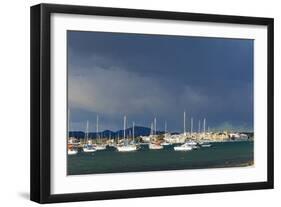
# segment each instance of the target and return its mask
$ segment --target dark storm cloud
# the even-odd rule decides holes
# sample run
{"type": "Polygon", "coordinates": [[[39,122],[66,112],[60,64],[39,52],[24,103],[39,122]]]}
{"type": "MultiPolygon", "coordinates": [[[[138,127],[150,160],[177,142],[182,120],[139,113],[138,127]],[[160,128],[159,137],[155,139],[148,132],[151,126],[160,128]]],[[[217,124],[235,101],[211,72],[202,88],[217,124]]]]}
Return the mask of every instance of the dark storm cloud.
{"type": "Polygon", "coordinates": [[[160,128],[166,119],[170,129],[176,131],[182,130],[182,114],[185,109],[188,116],[193,116],[196,120],[206,118],[210,127],[219,127],[227,124],[236,127],[252,128],[253,124],[253,40],[170,36],[92,32],[76,32],[72,31],[68,33],[69,75],[69,102],[73,115],[71,116],[74,127],[81,128],[87,119],[95,123],[95,114],[101,114],[104,120],[104,128],[119,129],[121,125],[122,117],[125,114],[140,125],[148,126],[153,117],[158,117],[160,128]]]}

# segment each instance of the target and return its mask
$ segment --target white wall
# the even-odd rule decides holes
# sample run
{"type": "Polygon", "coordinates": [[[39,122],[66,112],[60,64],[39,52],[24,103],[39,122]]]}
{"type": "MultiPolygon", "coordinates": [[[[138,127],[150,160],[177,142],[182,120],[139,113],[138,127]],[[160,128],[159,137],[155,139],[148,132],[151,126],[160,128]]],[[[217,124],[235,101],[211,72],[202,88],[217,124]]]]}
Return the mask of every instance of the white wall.
{"type": "Polygon", "coordinates": [[[281,133],[279,124],[281,116],[280,111],[281,99],[280,94],[281,84],[280,59],[276,58],[281,56],[281,47],[280,43],[281,31],[281,20],[280,5],[278,5],[278,0],[257,1],[233,0],[229,1],[223,0],[182,0],[159,1],[145,0],[106,0],[96,0],[42,1],[6,1],[1,1],[1,18],[0,49],[1,53],[0,64],[0,92],[1,90],[0,113],[1,144],[0,151],[0,200],[1,206],[35,206],[36,204],[28,200],[29,193],[29,94],[29,6],[42,2],[49,3],[62,3],[101,6],[122,7],[145,9],[167,10],[193,12],[206,13],[212,13],[236,15],[274,17],[275,19],[275,130],[275,190],[266,190],[239,192],[205,194],[163,197],[128,199],[109,201],[55,204],[54,206],[90,206],[94,205],[99,206],[140,206],[153,205],[170,206],[175,205],[218,206],[238,206],[265,205],[280,202],[281,184],[280,175],[281,165],[279,159],[281,155],[279,147],[281,143],[280,138],[281,133]]]}

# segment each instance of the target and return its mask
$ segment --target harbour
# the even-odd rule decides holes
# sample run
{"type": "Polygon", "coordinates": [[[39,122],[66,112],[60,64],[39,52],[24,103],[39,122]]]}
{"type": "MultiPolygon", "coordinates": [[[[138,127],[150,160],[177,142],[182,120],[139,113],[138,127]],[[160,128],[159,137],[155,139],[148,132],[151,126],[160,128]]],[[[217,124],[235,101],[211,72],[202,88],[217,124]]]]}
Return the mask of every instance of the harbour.
{"type": "Polygon", "coordinates": [[[69,133],[68,144],[68,167],[67,171],[68,175],[108,173],[129,172],[135,172],[165,170],[195,169],[228,167],[241,167],[253,165],[254,161],[253,151],[254,133],[220,131],[212,132],[210,129],[206,130],[206,117],[202,121],[202,125],[199,119],[197,131],[194,131],[194,127],[193,118],[191,118],[189,132],[187,129],[185,110],[183,113],[183,129],[182,133],[172,133],[167,130],[167,122],[165,122],[164,131],[157,131],[157,121],[156,117],[152,120],[148,135],[140,131],[142,127],[136,126],[134,120],[129,128],[127,116],[123,116],[123,130],[116,132],[108,131],[110,130],[100,132],[99,127],[99,116],[96,117],[96,130],[95,137],[89,133],[89,123],[87,120],[85,131],[83,137],[77,138],[74,133],[69,133]]]}

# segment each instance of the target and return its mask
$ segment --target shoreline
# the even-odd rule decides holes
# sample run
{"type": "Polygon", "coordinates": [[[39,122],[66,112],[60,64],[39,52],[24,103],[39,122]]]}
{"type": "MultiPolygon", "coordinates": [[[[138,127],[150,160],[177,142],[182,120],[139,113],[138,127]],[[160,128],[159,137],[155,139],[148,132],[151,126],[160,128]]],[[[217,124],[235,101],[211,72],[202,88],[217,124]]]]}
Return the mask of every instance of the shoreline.
{"type": "Polygon", "coordinates": [[[143,173],[167,171],[177,171],[182,170],[180,171],[187,170],[204,170],[221,169],[238,168],[250,167],[254,166],[254,161],[252,160],[249,161],[241,163],[231,163],[220,165],[211,166],[207,167],[202,167],[184,168],[174,168],[164,169],[166,168],[160,169],[141,170],[135,170],[113,171],[95,172],[89,172],[73,173],[73,174],[67,171],[67,176],[73,176],[86,175],[105,174],[124,173],[143,173]]]}

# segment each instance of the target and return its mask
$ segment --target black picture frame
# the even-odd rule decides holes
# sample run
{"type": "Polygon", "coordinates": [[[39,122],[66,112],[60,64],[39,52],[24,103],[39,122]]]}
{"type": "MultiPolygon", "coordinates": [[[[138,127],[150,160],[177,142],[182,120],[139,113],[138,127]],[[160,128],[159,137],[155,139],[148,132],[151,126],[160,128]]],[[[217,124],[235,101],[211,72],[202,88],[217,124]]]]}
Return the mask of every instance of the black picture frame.
{"type": "Polygon", "coordinates": [[[274,20],[270,18],[218,15],[159,11],[127,9],[81,6],[46,4],[40,4],[31,7],[31,34],[30,38],[31,46],[31,142],[31,150],[30,155],[31,159],[30,190],[30,200],[41,203],[81,201],[140,197],[203,193],[263,189],[272,189],[274,186],[274,150],[273,144],[274,128],[274,101],[273,103],[274,91],[273,51],[274,43],[274,20]],[[267,31],[268,37],[267,41],[268,45],[267,50],[267,72],[268,76],[267,89],[268,96],[267,98],[268,110],[267,125],[268,129],[267,134],[267,182],[255,182],[232,184],[227,184],[196,186],[146,189],[129,190],[64,194],[51,194],[50,173],[51,168],[50,153],[51,145],[50,141],[51,119],[50,109],[51,105],[51,93],[50,46],[50,35],[51,29],[50,17],[52,13],[59,13],[124,17],[176,20],[200,22],[211,22],[241,24],[256,25],[262,25],[267,26],[267,31]]]}

